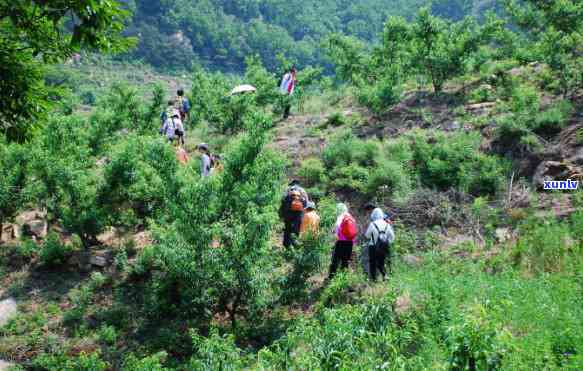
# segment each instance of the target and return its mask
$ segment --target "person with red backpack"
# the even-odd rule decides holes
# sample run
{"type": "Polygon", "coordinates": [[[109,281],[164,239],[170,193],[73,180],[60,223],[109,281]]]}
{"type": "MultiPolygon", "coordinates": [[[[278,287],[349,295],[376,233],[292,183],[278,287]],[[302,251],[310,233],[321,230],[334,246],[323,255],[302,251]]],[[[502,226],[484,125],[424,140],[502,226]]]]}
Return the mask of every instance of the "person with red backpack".
{"type": "Polygon", "coordinates": [[[300,234],[300,230],[305,210],[308,204],[309,200],[307,193],[300,185],[299,180],[292,180],[289,185],[289,187],[282,199],[279,211],[279,214],[285,225],[283,240],[284,247],[289,248],[294,242],[294,236],[296,237],[300,234]]]}
{"type": "Polygon", "coordinates": [[[345,204],[339,203],[337,206],[337,217],[335,233],[336,233],[336,241],[333,253],[328,279],[332,279],[337,271],[339,264],[343,270],[347,268],[351,259],[353,249],[356,238],[358,234],[358,229],[356,221],[353,216],[349,213],[348,208],[345,204]]]}

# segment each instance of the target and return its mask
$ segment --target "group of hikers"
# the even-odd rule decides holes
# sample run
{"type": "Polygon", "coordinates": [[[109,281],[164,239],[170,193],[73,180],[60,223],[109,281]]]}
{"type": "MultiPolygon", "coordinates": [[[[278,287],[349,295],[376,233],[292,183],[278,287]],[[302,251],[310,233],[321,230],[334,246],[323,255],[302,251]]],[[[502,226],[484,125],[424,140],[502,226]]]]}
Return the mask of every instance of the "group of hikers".
{"type": "MultiPolygon", "coordinates": [[[[387,279],[387,271],[385,267],[388,258],[389,275],[391,271],[390,245],[395,241],[395,235],[390,217],[383,210],[372,203],[365,205],[365,210],[369,216],[370,221],[364,235],[362,255],[364,268],[372,281],[376,281],[379,272],[383,280],[387,279]]],[[[296,244],[297,238],[310,234],[315,235],[319,233],[320,216],[317,214],[315,202],[310,201],[308,194],[301,186],[299,180],[293,180],[282,198],[279,211],[280,216],[285,225],[283,240],[284,247],[289,248],[296,244]]],[[[332,254],[328,278],[332,280],[339,267],[346,270],[353,256],[353,250],[359,234],[357,222],[350,212],[347,205],[343,203],[338,203],[336,208],[337,218],[334,232],[336,240],[332,254]]]]}
{"type": "MultiPolygon", "coordinates": [[[[189,118],[191,107],[189,100],[184,94],[184,89],[179,89],[175,98],[172,99],[167,102],[167,108],[160,114],[161,123],[160,134],[165,136],[171,144],[176,144],[176,155],[177,159],[181,164],[186,165],[189,161],[188,153],[185,149],[185,133],[186,135],[185,124],[189,118]]],[[[196,147],[201,157],[201,164],[200,173],[202,177],[207,177],[213,174],[221,172],[223,168],[222,163],[222,159],[220,155],[212,154],[208,144],[202,143],[196,147]]]]}

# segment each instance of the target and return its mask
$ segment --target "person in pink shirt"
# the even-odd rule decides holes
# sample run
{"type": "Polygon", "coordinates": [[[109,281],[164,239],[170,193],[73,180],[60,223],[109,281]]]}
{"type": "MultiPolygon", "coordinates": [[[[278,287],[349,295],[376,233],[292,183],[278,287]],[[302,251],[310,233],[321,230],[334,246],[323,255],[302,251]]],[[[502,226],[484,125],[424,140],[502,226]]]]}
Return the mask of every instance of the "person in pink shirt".
{"type": "Polygon", "coordinates": [[[354,245],[358,231],[355,219],[349,212],[347,206],[340,202],[337,206],[337,215],[338,215],[335,228],[336,239],[328,279],[332,279],[337,271],[339,265],[344,269],[348,268],[351,258],[354,245]]]}

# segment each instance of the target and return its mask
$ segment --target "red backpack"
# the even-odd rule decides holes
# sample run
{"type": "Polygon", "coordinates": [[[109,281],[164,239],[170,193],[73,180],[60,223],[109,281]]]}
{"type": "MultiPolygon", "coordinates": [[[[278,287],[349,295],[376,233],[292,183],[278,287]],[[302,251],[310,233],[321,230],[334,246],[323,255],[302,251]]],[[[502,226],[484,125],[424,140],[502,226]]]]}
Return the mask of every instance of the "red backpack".
{"type": "Polygon", "coordinates": [[[343,220],[340,227],[340,230],[342,234],[346,239],[351,240],[351,241],[355,239],[358,233],[358,228],[355,221],[353,217],[349,215],[347,215],[343,220]]]}

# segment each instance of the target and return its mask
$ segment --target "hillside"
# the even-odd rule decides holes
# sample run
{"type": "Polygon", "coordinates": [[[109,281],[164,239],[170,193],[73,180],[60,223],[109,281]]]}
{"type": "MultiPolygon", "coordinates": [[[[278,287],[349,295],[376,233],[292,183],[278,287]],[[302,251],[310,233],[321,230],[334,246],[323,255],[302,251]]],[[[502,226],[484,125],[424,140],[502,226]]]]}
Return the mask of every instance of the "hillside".
{"type": "MultiPolygon", "coordinates": [[[[348,35],[334,34],[326,46],[330,66],[298,67],[293,95],[281,93],[279,70],[288,70],[294,61],[282,57],[274,67],[261,58],[248,58],[239,75],[196,66],[186,74],[166,75],[141,62],[122,62],[83,53],[63,65],[32,59],[17,59],[3,85],[16,84],[16,91],[37,92],[50,87],[48,98],[25,94],[12,106],[15,97],[3,91],[0,118],[6,128],[0,140],[0,369],[33,370],[350,370],[354,369],[521,370],[577,370],[583,368],[583,62],[583,4],[564,0],[542,4],[533,0],[507,9],[513,23],[493,16],[477,21],[459,16],[453,21],[436,16],[439,2],[408,19],[389,17],[372,46],[348,35]],[[320,216],[319,233],[292,237],[293,245],[284,248],[286,210],[279,207],[291,179],[301,182],[320,216]],[[192,108],[184,123],[186,162],[174,130],[161,130],[161,115],[179,87],[184,87],[192,108]],[[396,237],[387,250],[365,234],[374,215],[380,215],[375,223],[386,226],[384,213],[365,209],[370,202],[387,213],[396,237]],[[354,217],[358,232],[353,245],[345,241],[342,202],[354,217]],[[206,178],[198,145],[204,142],[220,158],[206,178]],[[15,66],[44,69],[45,86],[26,86],[33,76],[19,75],[15,66]],[[386,253],[387,277],[372,278],[370,260],[386,253]],[[256,91],[231,95],[234,86],[252,84],[256,91]],[[331,262],[347,261],[332,277],[331,262]],[[17,124],[3,120],[17,112],[22,119],[17,124]]],[[[264,18],[270,2],[201,2],[232,15],[257,8],[264,18]]],[[[458,2],[465,12],[492,5],[491,1],[458,2]]],[[[142,12],[181,2],[142,2],[142,12]]],[[[159,22],[169,22],[161,12],[159,22]]],[[[28,52],[9,49],[15,55],[28,52]]]]}

